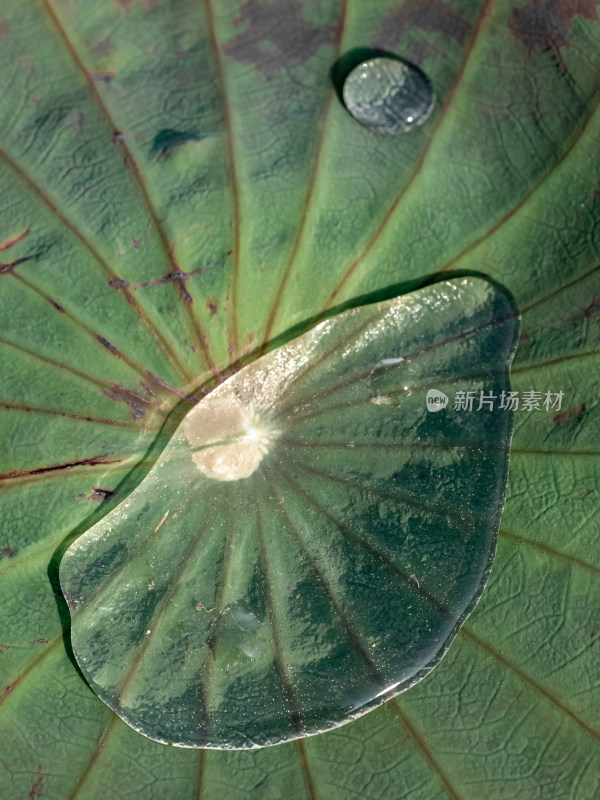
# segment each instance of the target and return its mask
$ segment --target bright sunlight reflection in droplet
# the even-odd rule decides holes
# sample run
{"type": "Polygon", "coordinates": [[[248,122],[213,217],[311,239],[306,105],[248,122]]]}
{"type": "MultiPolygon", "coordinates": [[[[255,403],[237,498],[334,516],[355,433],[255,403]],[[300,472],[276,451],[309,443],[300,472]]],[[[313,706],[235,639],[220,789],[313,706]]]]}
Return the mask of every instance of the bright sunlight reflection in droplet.
{"type": "Polygon", "coordinates": [[[193,461],[201,472],[209,478],[221,481],[233,481],[249,477],[255,472],[265,455],[269,452],[270,446],[276,435],[269,425],[268,420],[263,419],[252,403],[244,405],[235,396],[226,395],[205,404],[200,404],[185,422],[185,434],[192,448],[197,448],[191,455],[193,461]]]}

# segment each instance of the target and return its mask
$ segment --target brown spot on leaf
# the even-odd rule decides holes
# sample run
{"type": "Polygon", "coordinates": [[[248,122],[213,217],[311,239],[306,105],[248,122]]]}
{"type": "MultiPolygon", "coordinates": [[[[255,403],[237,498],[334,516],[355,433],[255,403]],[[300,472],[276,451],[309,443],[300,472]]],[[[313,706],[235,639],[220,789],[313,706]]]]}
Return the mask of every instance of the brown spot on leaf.
{"type": "Polygon", "coordinates": [[[77,497],[85,497],[86,500],[93,500],[98,503],[102,503],[107,497],[111,497],[117,493],[110,489],[105,489],[101,486],[92,486],[93,491],[89,494],[78,494],[77,497]]]}
{"type": "Polygon", "coordinates": [[[89,75],[92,80],[98,82],[104,82],[106,83],[112,81],[116,77],[116,73],[113,71],[97,71],[95,72],[90,72],[89,75]]]}
{"type": "MultiPolygon", "coordinates": [[[[140,380],[140,384],[146,393],[155,398],[159,397],[150,384],[140,380]]],[[[155,377],[156,382],[165,388],[167,388],[166,384],[159,379],[155,377]]],[[[145,398],[141,398],[146,402],[151,402],[145,398]]],[[[112,385],[117,385],[116,383],[112,385]]]]}
{"type": "Polygon", "coordinates": [[[267,79],[271,79],[277,71],[287,68],[291,65],[304,63],[317,53],[320,48],[334,42],[336,30],[333,26],[321,27],[304,18],[304,4],[298,0],[273,0],[265,5],[257,0],[247,0],[240,9],[240,15],[233,23],[235,27],[243,26],[244,31],[223,47],[224,52],[238,62],[253,65],[264,74],[267,79]]]}
{"type": "Polygon", "coordinates": [[[10,693],[13,689],[15,684],[10,684],[5,687],[0,694],[0,706],[2,703],[10,693]]]}
{"type": "Polygon", "coordinates": [[[557,425],[579,417],[585,412],[585,404],[582,404],[572,408],[556,414],[553,418],[553,423],[557,425]]]}
{"type": "Polygon", "coordinates": [[[0,654],[1,654],[10,648],[8,647],[10,646],[5,645],[0,645],[0,654]]]}
{"type": "Polygon", "coordinates": [[[11,31],[10,25],[6,22],[4,20],[0,20],[0,41],[2,41],[5,37],[9,35],[11,31]]]}
{"type": "Polygon", "coordinates": [[[120,356],[120,354],[116,347],[113,345],[106,339],[98,333],[95,337],[98,342],[110,352],[114,355],[120,356]]]}
{"type": "Polygon", "coordinates": [[[109,49],[110,45],[110,37],[106,37],[106,38],[98,42],[95,46],[96,51],[103,53],[109,49]]]}
{"type": "Polygon", "coordinates": [[[434,56],[441,51],[425,40],[417,40],[411,45],[410,54],[410,61],[418,66],[422,65],[424,61],[434,56]]]}
{"type": "Polygon", "coordinates": [[[595,315],[595,314],[600,313],[600,297],[594,300],[584,309],[583,314],[585,318],[588,318],[595,315]]]}
{"type": "Polygon", "coordinates": [[[509,26],[512,34],[525,45],[529,54],[536,49],[544,51],[551,50],[570,45],[569,31],[575,16],[579,15],[588,20],[598,20],[597,8],[600,4],[599,0],[532,0],[521,8],[514,8],[509,26]]]}
{"type": "Polygon", "coordinates": [[[108,282],[110,286],[115,289],[122,289],[126,288],[130,286],[130,282],[126,280],[118,278],[115,278],[108,282]]]}
{"type": "Polygon", "coordinates": [[[4,263],[0,263],[0,275],[12,274],[17,266],[23,263],[26,263],[33,258],[30,256],[26,256],[15,260],[11,262],[4,263]]]}
{"type": "Polygon", "coordinates": [[[43,771],[41,763],[40,765],[39,763],[35,775],[34,782],[28,796],[28,800],[35,800],[42,797],[44,789],[43,783],[45,778],[50,774],[43,771]]]}
{"type": "Polygon", "coordinates": [[[0,548],[0,556],[7,558],[11,558],[15,555],[15,551],[12,548],[8,547],[2,547],[4,548],[0,548]]]}
{"type": "Polygon", "coordinates": [[[0,246],[0,251],[4,251],[14,246],[23,240],[28,236],[30,232],[30,228],[28,228],[20,234],[12,238],[5,240],[0,246]]]}
{"type": "Polygon", "coordinates": [[[132,287],[136,290],[152,286],[156,286],[172,282],[176,284],[180,290],[183,299],[187,302],[192,302],[192,299],[185,287],[185,282],[191,277],[200,274],[213,267],[223,262],[216,260],[208,262],[202,266],[189,271],[185,271],[179,268],[174,268],[165,275],[153,280],[143,282],[132,287]]]}
{"type": "Polygon", "coordinates": [[[102,502],[115,494],[114,490],[106,488],[100,487],[92,487],[93,491],[90,495],[86,495],[87,499],[92,500],[98,502],[102,502]]]}
{"type": "Polygon", "coordinates": [[[207,308],[209,309],[211,316],[218,312],[218,307],[216,303],[211,302],[207,302],[207,308]]]}
{"type": "Polygon", "coordinates": [[[30,644],[47,644],[49,640],[48,640],[44,638],[40,638],[35,640],[30,640],[30,644]]]}
{"type": "Polygon", "coordinates": [[[55,309],[61,313],[66,313],[65,309],[57,302],[51,298],[49,298],[49,302],[52,304],[55,309]]]}
{"type": "Polygon", "coordinates": [[[396,8],[384,19],[374,42],[374,46],[387,49],[395,50],[407,32],[415,27],[429,33],[438,33],[456,40],[459,44],[464,45],[471,28],[471,23],[456,13],[451,6],[440,0],[431,0],[425,4],[422,0],[408,0],[400,8],[396,8]]]}
{"type": "Polygon", "coordinates": [[[109,460],[104,456],[96,456],[91,458],[45,466],[24,470],[16,470],[6,473],[0,474],[0,480],[20,478],[49,473],[55,471],[66,470],[80,466],[101,466],[120,463],[123,459],[109,460]]]}
{"type": "Polygon", "coordinates": [[[193,299],[191,295],[188,291],[185,282],[188,276],[184,271],[177,269],[169,273],[166,278],[175,282],[179,290],[180,296],[182,300],[185,304],[193,304],[193,299]]]}
{"type": "Polygon", "coordinates": [[[118,402],[124,402],[130,406],[132,419],[136,420],[145,417],[146,412],[142,404],[148,404],[148,400],[137,393],[124,388],[117,384],[113,384],[114,388],[112,391],[104,390],[103,393],[109,398],[118,402]]]}

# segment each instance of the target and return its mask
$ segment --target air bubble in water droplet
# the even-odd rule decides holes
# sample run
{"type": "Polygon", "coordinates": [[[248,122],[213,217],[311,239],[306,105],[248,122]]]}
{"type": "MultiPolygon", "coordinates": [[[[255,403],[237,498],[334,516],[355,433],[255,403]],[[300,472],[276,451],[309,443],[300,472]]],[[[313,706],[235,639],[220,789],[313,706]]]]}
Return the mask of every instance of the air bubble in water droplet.
{"type": "Polygon", "coordinates": [[[428,117],[434,106],[435,96],[429,80],[421,70],[396,59],[384,57],[379,57],[362,63],[350,72],[344,83],[343,90],[344,102],[349,112],[361,123],[376,130],[387,133],[406,132],[423,123],[428,117]]]}

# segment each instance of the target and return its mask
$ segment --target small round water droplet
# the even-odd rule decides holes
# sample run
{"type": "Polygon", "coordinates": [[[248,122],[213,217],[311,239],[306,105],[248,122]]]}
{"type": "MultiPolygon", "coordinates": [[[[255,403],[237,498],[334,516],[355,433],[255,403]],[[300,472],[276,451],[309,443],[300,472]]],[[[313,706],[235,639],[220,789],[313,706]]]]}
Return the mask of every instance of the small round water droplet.
{"type": "Polygon", "coordinates": [[[420,69],[393,58],[381,57],[363,62],[353,69],[346,78],[343,88],[343,96],[345,104],[350,113],[361,123],[376,130],[387,133],[405,132],[423,123],[428,117],[434,107],[435,95],[427,77],[420,69]]]}

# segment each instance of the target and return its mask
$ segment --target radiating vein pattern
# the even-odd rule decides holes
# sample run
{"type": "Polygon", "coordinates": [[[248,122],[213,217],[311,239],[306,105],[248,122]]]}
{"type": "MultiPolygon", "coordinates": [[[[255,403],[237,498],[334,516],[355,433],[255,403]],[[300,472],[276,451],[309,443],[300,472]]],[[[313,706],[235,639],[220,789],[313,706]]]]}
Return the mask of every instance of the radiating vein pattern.
{"type": "MultiPolygon", "coordinates": [[[[2,321],[0,607],[0,797],[85,800],[132,797],[190,800],[420,800],[533,798],[587,800],[599,797],[598,701],[598,572],[600,224],[600,28],[597,2],[449,0],[6,0],[0,6],[0,302],[2,321]],[[226,375],[266,341],[288,341],[333,303],[350,307],[410,290],[459,271],[488,275],[513,293],[524,319],[510,386],[515,391],[565,392],[561,411],[516,411],[507,497],[491,580],[467,627],[427,681],[345,727],[277,747],[233,752],[174,749],[140,735],[113,714],[85,685],[59,638],[68,621],[56,612],[56,551],[123,502],[155,462],[145,455],[173,404],[212,377],[210,362],[226,375]],[[355,123],[330,78],[362,48],[382,50],[420,66],[440,99],[428,122],[405,137],[384,137],[355,123]]],[[[273,410],[229,416],[232,425],[269,417],[259,441],[225,451],[198,446],[197,480],[214,486],[201,508],[183,492],[156,506],[135,546],[131,535],[106,580],[93,580],[80,607],[103,605],[133,581],[128,571],[190,514],[168,567],[168,589],[155,576],[149,623],[122,664],[121,704],[131,703],[152,682],[144,728],[156,736],[161,713],[172,728],[183,677],[189,676],[193,742],[226,739],[225,717],[236,711],[239,739],[250,743],[267,715],[285,714],[278,736],[311,729],[311,691],[334,686],[389,684],[393,648],[372,647],[378,608],[391,601],[385,586],[370,616],[371,570],[417,600],[424,614],[459,613],[461,581],[449,586],[464,537],[485,526],[486,506],[462,502],[466,488],[453,475],[478,469],[479,457],[506,459],[508,439],[475,436],[460,445],[461,426],[444,439],[405,429],[394,441],[352,429],[352,421],[409,409],[409,395],[437,389],[453,397],[455,347],[452,337],[407,349],[380,395],[350,390],[370,365],[341,376],[329,366],[360,332],[356,326],[319,349],[278,393],[273,410]],[[160,649],[187,591],[196,537],[207,571],[193,617],[203,638],[190,659],[166,661],[160,649]],[[389,529],[351,517],[353,508],[397,509],[389,529]],[[353,584],[365,587],[363,603],[349,602],[351,565],[365,565],[353,584]],[[437,525],[447,544],[421,564],[437,525]],[[168,699],[161,682],[169,669],[180,689],[168,699]],[[384,474],[396,447],[399,465],[394,481],[384,474]],[[422,373],[404,381],[416,361],[422,373]]],[[[487,386],[486,360],[473,359],[466,372],[487,386]]],[[[491,331],[474,323],[468,341],[484,341],[491,331]]],[[[118,646],[107,639],[106,658],[118,662],[118,646]]],[[[362,310],[358,317],[367,331],[376,321],[362,310]]],[[[440,424],[448,411],[424,418],[440,424]]]]}
{"type": "Polygon", "coordinates": [[[183,746],[228,749],[258,748],[312,734],[347,723],[416,683],[434,668],[479,597],[490,571],[504,498],[512,423],[510,411],[499,408],[429,410],[425,387],[435,384],[440,392],[496,395],[506,390],[518,324],[509,298],[485,281],[473,278],[442,282],[400,298],[343,312],[239,371],[189,411],[147,477],[125,500],[72,544],[63,558],[59,578],[72,615],[72,643],[79,665],[94,691],[134,729],[155,740],[183,746]]]}

